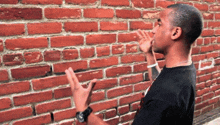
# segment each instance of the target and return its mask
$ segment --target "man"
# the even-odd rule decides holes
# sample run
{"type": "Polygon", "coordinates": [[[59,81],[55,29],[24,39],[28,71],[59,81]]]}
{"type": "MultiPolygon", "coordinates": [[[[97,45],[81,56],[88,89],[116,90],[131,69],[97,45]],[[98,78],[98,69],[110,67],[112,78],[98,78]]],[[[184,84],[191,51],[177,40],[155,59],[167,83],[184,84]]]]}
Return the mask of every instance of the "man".
{"type": "MultiPolygon", "coordinates": [[[[153,38],[151,38],[147,32],[138,30],[140,49],[145,53],[148,64],[150,81],[154,81],[148,92],[145,96],[143,105],[133,122],[134,125],[191,125],[193,121],[194,108],[195,102],[195,92],[196,70],[191,60],[191,44],[198,38],[202,31],[203,24],[200,12],[195,8],[191,6],[183,4],[175,4],[168,7],[160,13],[157,26],[152,30],[153,38]],[[155,58],[154,52],[162,53],[165,57],[165,66],[161,72],[155,58]]],[[[107,124],[92,113],[89,107],[89,98],[90,98],[92,89],[96,80],[92,80],[86,90],[79,83],[74,73],[70,67],[69,69],[65,71],[68,79],[70,83],[76,108],[79,113],[77,113],[77,119],[81,121],[85,121],[89,124],[102,125],[107,124]]]]}

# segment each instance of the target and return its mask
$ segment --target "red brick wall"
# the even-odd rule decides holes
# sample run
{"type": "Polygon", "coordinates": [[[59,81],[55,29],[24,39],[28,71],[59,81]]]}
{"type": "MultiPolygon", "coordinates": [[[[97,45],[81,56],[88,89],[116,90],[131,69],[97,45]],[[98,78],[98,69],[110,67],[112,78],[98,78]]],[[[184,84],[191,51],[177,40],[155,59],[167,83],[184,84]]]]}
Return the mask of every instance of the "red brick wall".
{"type": "MultiPolygon", "coordinates": [[[[220,0],[190,0],[187,2],[180,2],[184,0],[75,0],[1,0],[0,3],[0,69],[0,124],[10,124],[14,125],[33,124],[58,123],[62,125],[72,124],[75,116],[75,110],[68,82],[63,71],[69,67],[71,67],[75,70],[80,81],[84,84],[95,77],[101,80],[96,84],[91,106],[99,117],[103,118],[112,124],[121,123],[126,125],[132,122],[134,116],[140,100],[141,94],[150,84],[147,77],[147,63],[144,56],[138,47],[136,29],[151,30],[155,25],[155,17],[161,9],[171,4],[178,3],[184,3],[192,5],[198,8],[202,13],[204,17],[204,30],[201,36],[193,46],[193,61],[197,69],[197,92],[195,114],[197,116],[220,106],[220,46],[220,0]],[[211,67],[211,61],[215,62],[214,67],[211,67]],[[199,61],[202,61],[200,68],[199,61]]],[[[157,54],[160,67],[164,66],[164,58],[161,54],[157,54]]]]}

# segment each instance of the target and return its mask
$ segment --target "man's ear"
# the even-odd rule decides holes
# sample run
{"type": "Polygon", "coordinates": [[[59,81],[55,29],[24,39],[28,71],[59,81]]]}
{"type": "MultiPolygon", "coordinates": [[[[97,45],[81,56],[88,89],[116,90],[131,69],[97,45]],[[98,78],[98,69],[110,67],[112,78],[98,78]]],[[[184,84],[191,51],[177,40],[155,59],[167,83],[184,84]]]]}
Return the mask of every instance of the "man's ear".
{"type": "Polygon", "coordinates": [[[171,33],[171,38],[172,40],[176,40],[180,38],[182,34],[182,28],[180,27],[174,27],[171,33]]]}

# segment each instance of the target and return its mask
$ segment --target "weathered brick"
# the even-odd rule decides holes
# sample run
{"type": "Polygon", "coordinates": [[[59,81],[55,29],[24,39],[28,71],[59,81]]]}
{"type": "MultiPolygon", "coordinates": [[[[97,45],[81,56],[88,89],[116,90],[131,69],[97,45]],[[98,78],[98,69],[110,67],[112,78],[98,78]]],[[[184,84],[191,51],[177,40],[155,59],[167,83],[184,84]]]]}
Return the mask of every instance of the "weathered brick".
{"type": "Polygon", "coordinates": [[[93,35],[87,35],[86,38],[86,42],[88,45],[99,44],[111,43],[115,43],[116,41],[116,34],[97,34],[93,35]]]}
{"type": "Polygon", "coordinates": [[[47,38],[43,37],[39,38],[25,38],[11,39],[7,39],[5,43],[6,48],[10,50],[18,50],[25,49],[40,48],[44,48],[48,47],[48,45],[47,38]]]}
{"type": "Polygon", "coordinates": [[[68,62],[61,63],[53,64],[55,74],[56,73],[58,73],[63,72],[70,67],[72,67],[73,70],[78,70],[87,69],[87,61],[85,61],[81,60],[83,61],[68,62]]]}
{"type": "Polygon", "coordinates": [[[130,105],[131,109],[131,111],[135,111],[140,108],[140,102],[135,102],[130,105]]]}
{"type": "Polygon", "coordinates": [[[57,100],[45,103],[39,104],[35,106],[36,110],[36,113],[39,114],[47,112],[49,112],[53,111],[57,109],[62,109],[71,107],[71,100],[69,99],[65,99],[61,100],[57,100]]]}
{"type": "Polygon", "coordinates": [[[11,102],[10,98],[0,98],[0,110],[10,108],[12,106],[12,102],[11,102]]]}
{"type": "Polygon", "coordinates": [[[196,93],[197,96],[199,96],[203,95],[209,92],[210,90],[210,88],[205,88],[201,90],[198,90],[196,93]]]}
{"type": "Polygon", "coordinates": [[[142,82],[143,80],[143,74],[139,74],[135,75],[122,77],[119,78],[120,82],[120,85],[134,84],[135,83],[142,82]]]}
{"type": "Polygon", "coordinates": [[[208,11],[208,5],[206,4],[194,4],[195,7],[201,11],[208,11]]]}
{"type": "Polygon", "coordinates": [[[43,57],[41,52],[25,52],[24,54],[25,62],[26,64],[35,63],[43,61],[43,57]]]}
{"type": "Polygon", "coordinates": [[[138,21],[131,21],[130,24],[130,29],[133,30],[139,29],[144,30],[153,29],[153,24],[148,22],[138,21]]]}
{"type": "Polygon", "coordinates": [[[103,56],[109,56],[110,54],[110,47],[108,46],[104,46],[100,47],[96,47],[97,53],[97,55],[98,57],[103,56]]]}
{"type": "Polygon", "coordinates": [[[215,13],[215,19],[220,19],[220,13],[215,13]]]}
{"type": "Polygon", "coordinates": [[[157,19],[159,17],[160,11],[143,11],[143,18],[148,19],[157,19]]]}
{"type": "Polygon", "coordinates": [[[131,67],[129,66],[120,66],[122,67],[118,67],[108,68],[106,71],[106,76],[109,77],[119,76],[119,75],[131,73],[131,67]]]}
{"type": "Polygon", "coordinates": [[[82,58],[86,58],[93,57],[95,54],[95,49],[93,48],[83,48],[81,49],[80,50],[80,55],[82,58]]]}
{"type": "Polygon", "coordinates": [[[59,88],[54,90],[54,98],[57,98],[55,99],[60,98],[71,96],[72,96],[71,88],[69,87],[65,87],[63,88],[59,88]]]}
{"type": "Polygon", "coordinates": [[[214,30],[208,29],[204,30],[203,29],[201,36],[205,37],[206,36],[213,36],[214,34],[214,30]]]}
{"type": "Polygon", "coordinates": [[[115,78],[111,79],[108,79],[97,81],[93,89],[94,90],[104,89],[111,88],[117,86],[117,79],[115,78]]]}
{"type": "Polygon", "coordinates": [[[107,31],[124,30],[128,30],[128,27],[126,22],[100,22],[100,30],[107,31]]]}
{"type": "Polygon", "coordinates": [[[61,47],[70,46],[83,45],[84,38],[82,37],[84,36],[60,36],[56,37],[52,37],[51,40],[51,47],[61,47]]]}
{"type": "Polygon", "coordinates": [[[121,97],[119,100],[119,105],[129,104],[130,103],[141,100],[142,94],[143,93],[136,93],[138,94],[133,94],[126,96],[121,97]]]}
{"type": "Polygon", "coordinates": [[[130,86],[125,86],[117,88],[115,88],[107,90],[107,96],[108,98],[112,98],[118,96],[124,95],[130,93],[132,93],[133,87],[134,86],[128,85],[130,86]]]}
{"type": "Polygon", "coordinates": [[[45,11],[45,17],[49,19],[62,19],[69,18],[67,19],[72,18],[80,18],[81,16],[81,10],[79,9],[61,8],[47,8],[43,11],[45,11]]]}
{"type": "Polygon", "coordinates": [[[0,85],[0,95],[6,95],[10,94],[17,93],[25,92],[30,90],[30,83],[27,81],[23,81],[21,82],[6,83],[0,85]]]}
{"type": "Polygon", "coordinates": [[[134,7],[138,7],[149,8],[153,8],[154,6],[154,0],[132,0],[132,4],[134,7]]]}
{"type": "Polygon", "coordinates": [[[49,51],[45,51],[44,54],[44,60],[47,61],[56,61],[60,60],[61,56],[61,54],[59,50],[53,50],[49,51]]]}
{"type": "Polygon", "coordinates": [[[39,90],[49,88],[58,86],[68,84],[68,79],[67,81],[66,75],[61,75],[63,76],[56,76],[45,78],[40,79],[36,79],[32,80],[33,89],[35,90],[39,90]]]}
{"type": "Polygon", "coordinates": [[[97,68],[110,66],[119,64],[118,63],[118,57],[109,57],[109,58],[95,59],[91,60],[89,64],[90,66],[90,68],[97,68]]]}
{"type": "Polygon", "coordinates": [[[4,49],[3,42],[0,38],[0,51],[1,53],[4,49]]]}
{"type": "Polygon", "coordinates": [[[136,112],[131,112],[133,113],[126,114],[122,116],[121,116],[120,120],[121,118],[121,122],[123,122],[128,121],[134,119],[136,112]]]}
{"type": "Polygon", "coordinates": [[[220,26],[220,21],[214,21],[216,22],[210,21],[212,22],[208,22],[208,27],[211,28],[219,28],[220,26]]]}
{"type": "Polygon", "coordinates": [[[138,36],[136,32],[132,33],[122,33],[118,35],[118,42],[126,42],[137,41],[138,40],[138,36]]]}
{"type": "Polygon", "coordinates": [[[129,105],[124,105],[126,106],[122,106],[118,107],[118,112],[121,116],[122,115],[129,112],[129,105]]]}
{"type": "Polygon", "coordinates": [[[147,63],[146,62],[142,62],[144,63],[136,64],[134,66],[134,72],[143,72],[148,70],[147,65],[147,63]]]}
{"type": "Polygon", "coordinates": [[[17,4],[18,2],[18,0],[1,0],[0,3],[1,4],[17,4]]]}
{"type": "Polygon", "coordinates": [[[138,51],[139,45],[137,44],[127,44],[126,47],[126,53],[134,53],[138,51]]]}
{"type": "Polygon", "coordinates": [[[9,80],[8,73],[8,71],[4,69],[0,70],[0,81],[5,81],[9,80]]]}
{"type": "Polygon", "coordinates": [[[79,57],[78,50],[76,49],[66,49],[62,51],[63,57],[63,59],[67,60],[76,59],[79,57]]]}
{"type": "Polygon", "coordinates": [[[54,117],[54,121],[60,121],[66,119],[67,119],[75,117],[76,111],[76,109],[74,108],[70,108],[72,109],[69,109],[61,111],[57,111],[53,113],[54,117]]]}
{"type": "Polygon", "coordinates": [[[22,107],[8,110],[0,112],[1,120],[0,118],[0,123],[3,122],[10,121],[16,119],[27,117],[32,115],[32,109],[29,105],[28,107],[22,107]]]}
{"type": "Polygon", "coordinates": [[[47,34],[60,33],[62,30],[62,24],[57,22],[48,22],[44,23],[31,23],[27,24],[28,30],[28,34],[47,34]]]}
{"type": "Polygon", "coordinates": [[[35,116],[33,117],[21,120],[20,120],[13,122],[13,125],[17,125],[32,124],[46,124],[51,122],[52,120],[51,121],[51,116],[48,112],[47,114],[35,116]]]}
{"type": "Polygon", "coordinates": [[[40,102],[52,99],[53,98],[52,95],[52,91],[40,91],[42,92],[30,93],[22,95],[17,95],[13,97],[14,105],[19,106],[19,105],[23,105],[31,103],[40,102]]]}
{"type": "Polygon", "coordinates": [[[156,7],[161,8],[166,8],[166,7],[175,3],[174,1],[156,1],[156,7]]]}
{"type": "Polygon", "coordinates": [[[114,16],[114,10],[113,9],[109,9],[97,8],[91,8],[87,9],[84,9],[84,17],[89,18],[113,18],[114,16]]]}
{"type": "Polygon", "coordinates": [[[93,92],[91,98],[91,102],[95,102],[98,101],[106,99],[105,98],[105,92],[104,91],[101,91],[97,92],[93,92]]]}
{"type": "Polygon", "coordinates": [[[127,0],[119,0],[121,1],[117,0],[102,0],[101,3],[102,5],[115,6],[129,6],[129,1],[127,0]]]}
{"type": "Polygon", "coordinates": [[[42,19],[42,9],[40,8],[0,8],[0,14],[1,12],[0,19],[3,20],[19,20],[23,19],[27,20],[34,19],[42,19]]]}
{"type": "Polygon", "coordinates": [[[119,124],[119,119],[120,121],[119,117],[117,117],[104,121],[108,124],[112,124],[115,125],[119,124]]]}
{"type": "Polygon", "coordinates": [[[209,10],[212,11],[220,11],[220,5],[210,5],[209,10]]]}
{"type": "Polygon", "coordinates": [[[107,110],[105,113],[105,117],[106,119],[114,117],[118,114],[117,113],[116,109],[110,109],[111,110],[107,110]]]}
{"type": "Polygon", "coordinates": [[[83,5],[95,4],[98,0],[65,0],[66,3],[78,4],[83,5]]]}
{"type": "Polygon", "coordinates": [[[121,18],[132,18],[130,19],[136,18],[140,18],[141,16],[141,12],[138,10],[127,10],[124,9],[120,10],[116,10],[116,17],[121,18]]]}
{"type": "Polygon", "coordinates": [[[24,24],[0,24],[0,30],[1,28],[0,32],[0,36],[6,36],[21,35],[25,33],[25,31],[24,24]]]}
{"type": "Polygon", "coordinates": [[[29,78],[39,76],[44,76],[51,70],[49,65],[45,65],[43,66],[37,66],[27,67],[21,68],[11,69],[11,73],[13,78],[18,79],[29,78]]]}
{"type": "Polygon", "coordinates": [[[124,63],[130,63],[137,62],[141,62],[145,61],[145,56],[142,54],[136,54],[134,55],[126,55],[121,57],[121,62],[124,63]]]}
{"type": "Polygon", "coordinates": [[[209,13],[205,12],[206,13],[202,13],[204,19],[211,20],[215,19],[214,18],[214,14],[213,13],[209,13]]]}
{"type": "Polygon", "coordinates": [[[94,71],[89,71],[77,73],[76,74],[77,77],[80,82],[86,81],[94,79],[94,78],[99,79],[103,78],[103,71],[101,70],[96,70],[94,71]]]}
{"type": "Polygon", "coordinates": [[[22,0],[21,3],[26,4],[60,4],[58,5],[62,4],[62,0],[22,0]]]}
{"type": "Polygon", "coordinates": [[[64,25],[65,31],[67,32],[71,31],[69,32],[97,32],[98,30],[98,23],[96,22],[66,22],[64,25]]]}
{"type": "Polygon", "coordinates": [[[112,54],[120,54],[124,53],[124,47],[125,49],[124,45],[112,45],[112,54]]]}
{"type": "Polygon", "coordinates": [[[103,102],[102,102],[91,104],[91,107],[93,110],[95,112],[103,110],[112,108],[117,106],[117,99],[112,99],[114,100],[110,100],[103,102]]]}
{"type": "Polygon", "coordinates": [[[149,81],[145,81],[147,82],[139,83],[134,85],[134,91],[140,91],[145,90],[149,87],[151,86],[151,82],[149,81]]]}
{"type": "Polygon", "coordinates": [[[21,65],[22,64],[24,59],[21,53],[16,53],[18,54],[9,54],[3,55],[3,61],[6,66],[21,65]]]}

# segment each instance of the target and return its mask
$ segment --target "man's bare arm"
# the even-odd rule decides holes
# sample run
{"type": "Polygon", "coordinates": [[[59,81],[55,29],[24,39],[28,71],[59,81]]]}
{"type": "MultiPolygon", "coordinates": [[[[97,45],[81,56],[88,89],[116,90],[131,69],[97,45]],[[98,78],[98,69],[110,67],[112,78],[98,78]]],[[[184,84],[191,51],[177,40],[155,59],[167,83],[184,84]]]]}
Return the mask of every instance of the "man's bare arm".
{"type": "Polygon", "coordinates": [[[109,125],[97,116],[95,114],[91,113],[88,117],[87,121],[88,125],[109,125]]]}

